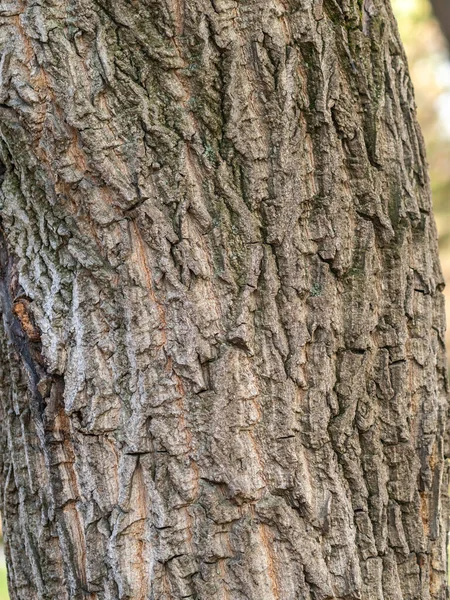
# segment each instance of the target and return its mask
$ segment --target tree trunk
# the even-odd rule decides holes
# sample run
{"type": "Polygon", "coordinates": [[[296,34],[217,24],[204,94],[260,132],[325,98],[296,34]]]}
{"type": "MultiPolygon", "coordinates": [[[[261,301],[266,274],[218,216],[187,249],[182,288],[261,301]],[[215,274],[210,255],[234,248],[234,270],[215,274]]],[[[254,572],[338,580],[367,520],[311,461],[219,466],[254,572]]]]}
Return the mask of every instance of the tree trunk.
{"type": "Polygon", "coordinates": [[[172,600],[428,600],[446,597],[447,470],[445,464],[444,433],[447,410],[443,295],[423,143],[415,118],[413,92],[395,22],[387,0],[383,0],[283,0],[52,0],[12,2],[1,4],[0,118],[2,171],[0,269],[3,322],[1,340],[2,509],[11,599],[172,600]]]}
{"type": "Polygon", "coordinates": [[[446,38],[447,42],[450,47],[450,3],[446,0],[431,0],[431,4],[435,15],[446,38]]]}

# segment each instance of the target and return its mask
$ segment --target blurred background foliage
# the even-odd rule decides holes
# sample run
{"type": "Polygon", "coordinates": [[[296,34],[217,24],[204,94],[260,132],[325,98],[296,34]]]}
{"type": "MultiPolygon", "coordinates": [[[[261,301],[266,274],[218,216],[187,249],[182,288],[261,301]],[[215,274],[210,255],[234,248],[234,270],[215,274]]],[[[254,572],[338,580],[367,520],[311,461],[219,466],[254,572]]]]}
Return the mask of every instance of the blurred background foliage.
{"type": "Polygon", "coordinates": [[[9,596],[7,586],[7,576],[6,567],[3,562],[1,567],[0,568],[0,600],[9,600],[9,596]]]}
{"type": "MultiPolygon", "coordinates": [[[[450,325],[450,61],[447,46],[438,24],[433,15],[429,0],[391,0],[408,58],[411,76],[414,84],[419,121],[421,125],[427,148],[427,154],[429,163],[435,215],[438,228],[441,260],[445,278],[449,283],[446,289],[447,320],[450,325]]],[[[2,549],[0,545],[0,600],[8,600],[6,580],[6,569],[2,549]]],[[[450,350],[450,327],[447,329],[447,346],[450,350]]]]}
{"type": "Polygon", "coordinates": [[[9,596],[7,586],[7,573],[4,554],[3,549],[2,528],[0,523],[0,600],[9,600],[9,596]]]}

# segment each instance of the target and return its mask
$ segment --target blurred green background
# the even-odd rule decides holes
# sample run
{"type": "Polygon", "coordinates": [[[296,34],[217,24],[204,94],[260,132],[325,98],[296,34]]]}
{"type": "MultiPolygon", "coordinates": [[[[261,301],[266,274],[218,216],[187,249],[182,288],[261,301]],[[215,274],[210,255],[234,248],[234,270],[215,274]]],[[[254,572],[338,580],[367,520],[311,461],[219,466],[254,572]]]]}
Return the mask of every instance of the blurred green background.
{"type": "Polygon", "coordinates": [[[3,549],[2,530],[0,524],[0,600],[9,600],[9,596],[7,586],[7,574],[5,561],[3,549]]]}
{"type": "MultiPolygon", "coordinates": [[[[438,225],[441,261],[445,278],[450,283],[450,63],[446,44],[436,21],[433,17],[430,5],[428,0],[391,0],[408,57],[411,75],[414,84],[419,118],[427,147],[436,220],[438,225]]],[[[6,569],[2,547],[0,545],[0,600],[8,600],[6,577],[6,569]]],[[[449,323],[450,311],[450,284],[446,290],[447,318],[449,323]]],[[[447,347],[450,348],[450,327],[447,329],[447,347]]]]}
{"type": "Polygon", "coordinates": [[[6,566],[3,564],[0,568],[0,600],[8,600],[9,596],[7,586],[7,577],[6,566]]]}

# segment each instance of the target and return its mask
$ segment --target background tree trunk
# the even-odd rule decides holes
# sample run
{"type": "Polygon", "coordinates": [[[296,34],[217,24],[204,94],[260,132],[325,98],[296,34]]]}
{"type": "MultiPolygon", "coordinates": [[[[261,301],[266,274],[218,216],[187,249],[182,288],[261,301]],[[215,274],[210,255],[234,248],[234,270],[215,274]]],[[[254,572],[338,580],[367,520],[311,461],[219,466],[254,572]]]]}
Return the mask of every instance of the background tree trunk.
{"type": "Polygon", "coordinates": [[[445,598],[447,501],[444,432],[447,409],[443,295],[422,139],[415,118],[413,94],[396,26],[387,0],[147,0],[53,0],[12,2],[0,5],[0,119],[2,168],[0,269],[3,322],[1,341],[2,508],[11,599],[256,600],[424,600],[445,598]]]}
{"type": "Polygon", "coordinates": [[[446,0],[431,0],[431,4],[435,15],[447,40],[448,44],[450,48],[450,3],[446,0]]]}

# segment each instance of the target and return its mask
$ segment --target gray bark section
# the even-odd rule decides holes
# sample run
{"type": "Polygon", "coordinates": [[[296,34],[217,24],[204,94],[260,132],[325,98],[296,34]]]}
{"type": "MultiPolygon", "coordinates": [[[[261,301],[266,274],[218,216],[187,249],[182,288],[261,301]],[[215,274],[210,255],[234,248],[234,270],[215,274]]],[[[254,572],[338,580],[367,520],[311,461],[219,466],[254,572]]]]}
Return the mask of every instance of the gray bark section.
{"type": "Polygon", "coordinates": [[[430,600],[445,598],[445,548],[447,513],[444,432],[447,409],[443,295],[424,154],[406,62],[390,7],[385,1],[285,0],[135,0],[16,1],[0,6],[0,120],[2,168],[1,211],[4,235],[0,249],[3,330],[1,346],[2,509],[12,599],[255,600],[430,600]]]}

